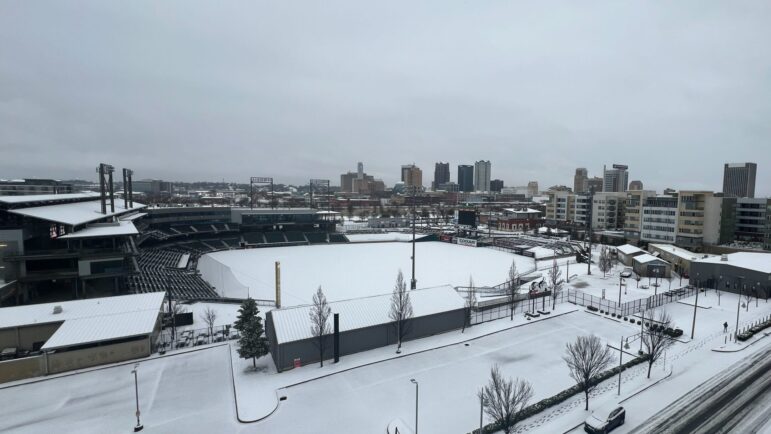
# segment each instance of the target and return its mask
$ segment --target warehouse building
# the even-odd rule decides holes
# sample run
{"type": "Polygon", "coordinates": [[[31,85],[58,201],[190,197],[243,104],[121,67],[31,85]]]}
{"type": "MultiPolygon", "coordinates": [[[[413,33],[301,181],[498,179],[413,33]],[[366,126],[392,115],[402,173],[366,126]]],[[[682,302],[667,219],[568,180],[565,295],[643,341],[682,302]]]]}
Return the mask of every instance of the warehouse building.
{"type": "MultiPolygon", "coordinates": [[[[395,325],[389,317],[391,294],[373,296],[328,303],[332,310],[331,323],[334,314],[339,314],[339,355],[343,356],[359,352],[396,344],[397,340],[395,325]]],[[[275,365],[279,372],[297,366],[319,362],[318,338],[312,336],[309,316],[312,306],[306,305],[269,311],[266,315],[266,330],[271,347],[271,352],[275,365]]],[[[436,287],[409,291],[414,314],[412,319],[407,321],[407,333],[404,340],[410,340],[429,336],[462,328],[465,320],[465,300],[450,286],[436,287]]],[[[334,355],[334,338],[333,331],[330,326],[330,333],[325,336],[324,360],[332,359],[334,355]]]]}
{"type": "Polygon", "coordinates": [[[744,293],[748,292],[763,298],[771,296],[771,253],[753,252],[738,252],[696,260],[691,263],[690,283],[696,285],[738,293],[740,288],[744,293]]]}
{"type": "Polygon", "coordinates": [[[152,352],[161,327],[161,311],[165,296],[163,292],[130,295],[0,308],[0,383],[38,376],[52,374],[149,356],[152,352]]]}
{"type": "Polygon", "coordinates": [[[644,255],[635,256],[632,261],[634,272],[639,276],[652,278],[656,277],[661,278],[669,278],[671,275],[671,265],[669,262],[650,254],[642,254],[644,255]]]}
{"type": "Polygon", "coordinates": [[[642,255],[646,253],[643,249],[637,247],[629,244],[625,244],[616,248],[617,253],[619,261],[626,266],[632,266],[634,257],[642,255]]]}

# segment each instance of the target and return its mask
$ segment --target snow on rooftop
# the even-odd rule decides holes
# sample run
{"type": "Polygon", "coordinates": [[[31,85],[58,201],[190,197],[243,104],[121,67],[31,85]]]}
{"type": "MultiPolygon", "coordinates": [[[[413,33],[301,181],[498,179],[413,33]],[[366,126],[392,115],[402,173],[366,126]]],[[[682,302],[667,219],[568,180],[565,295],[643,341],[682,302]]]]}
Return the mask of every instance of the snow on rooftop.
{"type": "Polygon", "coordinates": [[[152,334],[157,322],[160,313],[161,301],[152,309],[121,313],[105,316],[89,317],[66,320],[40,349],[47,350],[90,343],[102,342],[117,339],[152,334]]]}
{"type": "Polygon", "coordinates": [[[99,197],[99,193],[93,192],[84,192],[80,193],[54,194],[31,195],[0,196],[0,203],[10,204],[14,204],[38,202],[64,200],[84,199],[88,198],[99,197]]]}
{"type": "Polygon", "coordinates": [[[664,263],[668,262],[656,256],[649,254],[645,254],[634,257],[634,262],[638,262],[643,264],[655,261],[666,262],[664,263]]]}
{"type": "Polygon", "coordinates": [[[658,249],[663,252],[671,254],[687,261],[691,261],[702,258],[705,256],[714,256],[712,255],[707,255],[699,253],[695,253],[690,251],[673,245],[667,244],[650,244],[648,248],[654,247],[658,249]]]}
{"type": "MultiPolygon", "coordinates": [[[[389,317],[391,294],[384,294],[329,303],[333,314],[338,312],[340,319],[340,332],[393,322],[389,317]]],[[[447,285],[437,287],[413,290],[409,291],[414,317],[421,317],[458,309],[464,309],[465,301],[455,290],[452,286],[447,285]]],[[[309,316],[312,305],[306,305],[291,308],[277,309],[271,311],[275,328],[277,343],[283,343],[301,340],[313,337],[311,333],[311,325],[309,316]]]]}
{"type": "Polygon", "coordinates": [[[149,215],[146,213],[133,213],[133,214],[122,216],[121,215],[120,220],[125,221],[132,221],[137,219],[149,215]]]}
{"type": "Polygon", "coordinates": [[[721,256],[715,256],[694,261],[696,263],[714,263],[729,265],[747,269],[764,273],[771,273],[771,253],[749,252],[736,252],[738,253],[726,254],[727,261],[722,261],[721,256]]]}
{"type": "Polygon", "coordinates": [[[637,247],[629,244],[624,245],[616,247],[618,251],[622,253],[627,255],[640,252],[644,252],[644,250],[637,247]]]}
{"type": "Polygon", "coordinates": [[[120,221],[113,223],[102,223],[90,225],[81,230],[59,237],[59,239],[77,239],[103,237],[114,236],[122,236],[137,235],[139,232],[131,221],[120,221]]]}
{"type": "Polygon", "coordinates": [[[102,317],[105,322],[110,322],[113,315],[151,310],[158,311],[164,300],[165,292],[155,292],[153,293],[129,295],[78,300],[0,308],[0,329],[21,326],[51,323],[76,319],[102,317]],[[55,306],[60,306],[62,310],[58,315],[53,313],[55,306]]]}
{"type": "Polygon", "coordinates": [[[109,203],[106,214],[101,214],[101,204],[99,200],[93,201],[67,203],[25,208],[9,210],[11,213],[68,225],[80,225],[101,219],[111,216],[123,214],[129,211],[145,208],[145,205],[135,202],[132,207],[124,208],[122,201],[115,201],[115,212],[110,212],[109,203]]]}

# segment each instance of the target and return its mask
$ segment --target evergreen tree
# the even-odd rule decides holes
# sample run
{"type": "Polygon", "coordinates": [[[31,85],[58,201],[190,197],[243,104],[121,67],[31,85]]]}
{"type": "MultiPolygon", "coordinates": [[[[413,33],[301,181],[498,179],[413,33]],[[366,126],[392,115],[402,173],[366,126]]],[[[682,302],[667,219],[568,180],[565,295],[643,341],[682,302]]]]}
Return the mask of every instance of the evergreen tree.
{"type": "Polygon", "coordinates": [[[254,367],[256,368],[256,359],[269,353],[269,347],[267,338],[264,334],[264,330],[262,320],[258,315],[259,311],[255,300],[251,298],[247,298],[241,305],[237,319],[234,324],[234,328],[240,332],[238,353],[241,358],[252,358],[254,367]]]}

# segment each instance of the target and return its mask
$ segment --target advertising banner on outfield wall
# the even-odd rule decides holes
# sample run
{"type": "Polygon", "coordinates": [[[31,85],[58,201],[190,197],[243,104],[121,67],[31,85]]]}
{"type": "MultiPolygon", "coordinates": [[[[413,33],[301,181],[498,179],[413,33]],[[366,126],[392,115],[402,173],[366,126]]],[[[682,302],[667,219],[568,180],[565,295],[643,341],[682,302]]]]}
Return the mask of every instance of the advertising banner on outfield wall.
{"type": "Polygon", "coordinates": [[[477,247],[477,240],[473,239],[461,238],[456,238],[456,244],[461,245],[473,247],[477,247]]]}

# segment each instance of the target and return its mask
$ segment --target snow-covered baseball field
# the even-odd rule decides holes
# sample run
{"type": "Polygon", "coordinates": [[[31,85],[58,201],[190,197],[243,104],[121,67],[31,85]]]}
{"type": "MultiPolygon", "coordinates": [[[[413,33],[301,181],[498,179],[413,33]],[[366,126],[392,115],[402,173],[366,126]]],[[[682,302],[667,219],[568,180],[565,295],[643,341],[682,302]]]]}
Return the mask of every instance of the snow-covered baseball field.
{"type": "MultiPolygon", "coordinates": [[[[338,244],[266,248],[217,252],[205,255],[199,260],[198,267],[204,277],[223,297],[244,298],[248,295],[257,299],[273,300],[275,296],[275,261],[281,264],[281,295],[282,307],[311,303],[316,287],[321,286],[330,301],[387,293],[392,290],[398,271],[402,270],[407,282],[411,276],[411,264],[412,244],[405,242],[338,244]]],[[[516,261],[518,269],[522,272],[535,269],[533,259],[487,248],[474,248],[439,242],[416,242],[416,276],[418,289],[443,285],[466,286],[471,275],[477,286],[496,285],[505,281],[512,261],[516,261]]]]}

